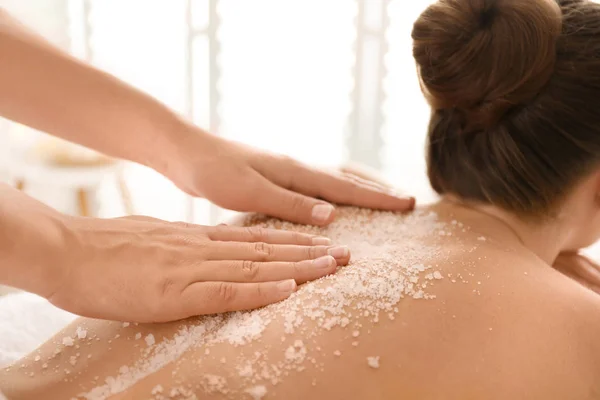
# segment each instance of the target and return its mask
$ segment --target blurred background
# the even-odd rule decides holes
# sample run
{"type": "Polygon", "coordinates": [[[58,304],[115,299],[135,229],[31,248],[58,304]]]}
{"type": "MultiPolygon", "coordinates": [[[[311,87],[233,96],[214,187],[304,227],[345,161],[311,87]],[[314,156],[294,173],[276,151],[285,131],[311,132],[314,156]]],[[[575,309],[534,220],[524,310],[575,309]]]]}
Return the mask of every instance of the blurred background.
{"type": "MultiPolygon", "coordinates": [[[[311,164],[334,166],[350,161],[360,162],[379,169],[390,182],[424,202],[433,197],[425,177],[424,140],[429,111],[420,93],[411,51],[410,33],[414,20],[432,0],[6,0],[0,0],[0,5],[56,45],[145,91],[213,133],[276,152],[284,153],[311,164]]],[[[182,220],[205,224],[216,223],[224,217],[223,211],[201,199],[190,199],[159,174],[138,165],[115,163],[87,150],[49,139],[45,134],[7,121],[0,121],[0,146],[3,152],[0,177],[63,212],[112,217],[134,212],[169,220],[182,220]]]]}

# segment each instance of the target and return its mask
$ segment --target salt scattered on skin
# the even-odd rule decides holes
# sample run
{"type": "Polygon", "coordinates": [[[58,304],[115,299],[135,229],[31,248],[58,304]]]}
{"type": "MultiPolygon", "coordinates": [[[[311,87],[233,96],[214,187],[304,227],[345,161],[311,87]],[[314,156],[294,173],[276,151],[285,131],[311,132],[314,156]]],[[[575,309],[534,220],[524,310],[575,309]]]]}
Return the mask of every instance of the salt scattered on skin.
{"type": "Polygon", "coordinates": [[[131,324],[128,322],[123,322],[122,325],[123,328],[125,328],[129,326],[131,324]]]}
{"type": "MultiPolygon", "coordinates": [[[[352,262],[335,274],[301,286],[287,300],[250,312],[236,312],[200,318],[195,323],[188,320],[177,332],[144,349],[142,357],[126,371],[121,371],[82,396],[87,400],[103,400],[124,390],[170,363],[175,362],[190,349],[224,343],[234,346],[241,346],[259,339],[266,328],[274,321],[283,321],[285,335],[299,334],[304,340],[297,340],[285,350],[283,359],[277,362],[263,359],[260,352],[234,360],[241,365],[249,361],[252,366],[251,376],[246,377],[237,372],[238,379],[248,387],[260,380],[276,384],[291,372],[305,370],[307,362],[324,371],[324,366],[308,353],[307,343],[330,329],[352,326],[359,327],[368,320],[371,324],[378,320],[381,312],[388,314],[398,313],[397,305],[403,298],[430,299],[435,298],[424,290],[419,278],[431,273],[432,265],[426,265],[426,260],[439,255],[440,248],[428,239],[447,225],[439,221],[435,213],[416,211],[408,215],[340,207],[337,211],[337,219],[327,228],[303,227],[276,220],[261,220],[259,216],[247,222],[260,227],[291,230],[331,237],[332,241],[348,244],[352,252],[352,262]]],[[[266,387],[259,385],[246,389],[245,393],[259,400],[266,395],[266,387]]],[[[210,383],[211,379],[203,379],[204,384],[210,383]]],[[[134,338],[139,339],[143,336],[138,333],[134,338]]],[[[358,340],[351,344],[358,347],[358,340]]],[[[379,364],[378,356],[374,361],[379,364]]],[[[249,372],[242,370],[243,375],[249,372]]]]}
{"type": "Polygon", "coordinates": [[[34,361],[35,361],[37,362],[41,360],[41,357],[38,355],[36,355],[34,359],[34,361]]]}
{"type": "Polygon", "coordinates": [[[479,241],[486,241],[486,238],[483,236],[481,236],[476,239],[479,241]]]}
{"type": "Polygon", "coordinates": [[[140,333],[136,333],[135,338],[135,340],[139,340],[142,336],[142,334],[140,333]]]}
{"type": "Polygon", "coordinates": [[[62,339],[62,344],[69,347],[72,346],[73,346],[74,342],[73,338],[67,336],[62,339]]]}
{"type": "Polygon", "coordinates": [[[375,356],[373,357],[367,357],[367,362],[369,366],[370,367],[375,369],[379,368],[380,365],[379,364],[380,357],[379,356],[375,356]]]}
{"type": "Polygon", "coordinates": [[[341,356],[341,352],[338,350],[336,350],[332,353],[336,356],[341,356]]]}

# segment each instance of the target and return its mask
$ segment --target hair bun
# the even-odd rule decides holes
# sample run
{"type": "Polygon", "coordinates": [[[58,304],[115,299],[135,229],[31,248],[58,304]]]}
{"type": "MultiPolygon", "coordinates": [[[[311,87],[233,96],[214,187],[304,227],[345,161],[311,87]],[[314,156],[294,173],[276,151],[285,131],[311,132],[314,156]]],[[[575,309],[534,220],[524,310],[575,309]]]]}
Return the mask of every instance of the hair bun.
{"type": "Polygon", "coordinates": [[[486,129],[496,124],[510,108],[530,100],[544,87],[553,72],[556,56],[556,40],[562,29],[562,16],[560,8],[555,0],[439,0],[424,11],[415,23],[412,34],[413,42],[413,54],[418,66],[423,91],[433,109],[457,109],[462,116],[464,128],[471,130],[486,129]]]}

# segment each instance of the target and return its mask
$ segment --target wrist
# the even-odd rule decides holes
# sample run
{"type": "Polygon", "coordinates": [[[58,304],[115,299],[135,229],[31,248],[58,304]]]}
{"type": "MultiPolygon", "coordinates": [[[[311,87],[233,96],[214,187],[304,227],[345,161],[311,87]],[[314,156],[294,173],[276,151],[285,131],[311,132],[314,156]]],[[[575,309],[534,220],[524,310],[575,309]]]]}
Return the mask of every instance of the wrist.
{"type": "Polygon", "coordinates": [[[172,116],[164,120],[153,123],[153,128],[154,134],[149,135],[154,138],[145,148],[146,152],[144,159],[140,162],[144,165],[151,168],[164,175],[173,168],[173,163],[181,157],[182,150],[189,141],[190,131],[190,124],[182,118],[176,116],[172,116]]]}
{"type": "Polygon", "coordinates": [[[166,131],[161,144],[156,147],[149,159],[147,166],[155,170],[165,176],[182,189],[186,191],[185,185],[186,175],[192,172],[202,173],[200,164],[205,164],[212,157],[218,155],[219,151],[219,138],[184,120],[180,120],[175,123],[166,131]]]}
{"type": "Polygon", "coordinates": [[[2,263],[2,281],[8,285],[48,298],[63,279],[67,272],[65,263],[68,258],[68,251],[67,238],[69,234],[67,221],[69,217],[51,209],[45,209],[38,213],[33,212],[30,218],[19,218],[15,223],[10,230],[10,238],[4,242],[6,246],[2,263]]]}

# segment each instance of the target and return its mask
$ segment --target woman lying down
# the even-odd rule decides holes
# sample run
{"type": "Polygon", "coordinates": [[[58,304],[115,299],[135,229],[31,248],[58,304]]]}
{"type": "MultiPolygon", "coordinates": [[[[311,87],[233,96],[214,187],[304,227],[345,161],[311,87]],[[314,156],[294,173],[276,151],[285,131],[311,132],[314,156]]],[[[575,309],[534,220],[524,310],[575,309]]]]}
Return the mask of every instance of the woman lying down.
{"type": "Polygon", "coordinates": [[[336,223],[325,229],[304,227],[255,216],[244,222],[247,226],[283,228],[331,238],[349,244],[353,260],[334,275],[301,286],[288,300],[255,311],[197,318],[170,324],[148,325],[80,319],[35,351],[1,373],[2,389],[10,399],[413,399],[600,399],[600,295],[551,267],[561,256],[595,242],[600,230],[600,5],[588,1],[518,0],[441,0],[429,7],[413,26],[414,52],[424,92],[433,109],[428,135],[428,173],[432,186],[441,196],[440,202],[405,215],[349,208],[340,210],[336,223]]]}

